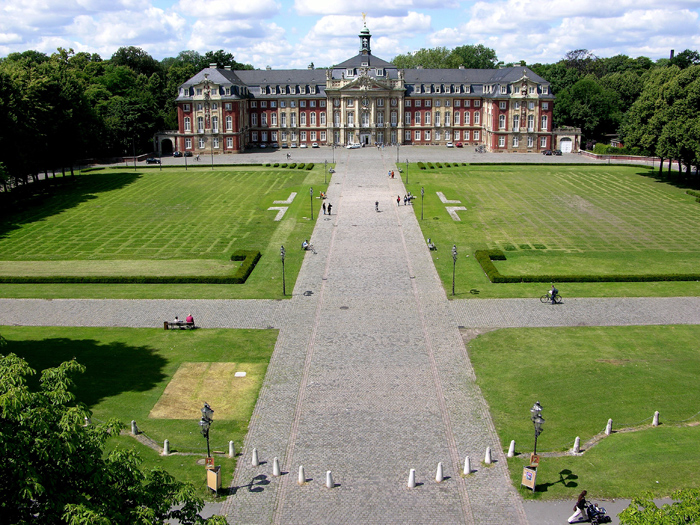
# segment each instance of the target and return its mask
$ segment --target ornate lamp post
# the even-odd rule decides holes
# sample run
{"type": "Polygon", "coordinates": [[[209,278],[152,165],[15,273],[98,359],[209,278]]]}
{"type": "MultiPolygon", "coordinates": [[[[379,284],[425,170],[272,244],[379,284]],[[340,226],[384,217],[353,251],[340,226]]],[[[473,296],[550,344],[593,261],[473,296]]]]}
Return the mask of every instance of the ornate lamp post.
{"type": "Polygon", "coordinates": [[[423,211],[424,193],[424,187],[421,187],[421,220],[423,220],[423,211]]]}
{"type": "Polygon", "coordinates": [[[284,267],[285,260],[285,256],[286,252],[284,247],[282,244],[281,248],[280,253],[282,265],[283,283],[283,296],[286,296],[286,291],[285,272],[285,265],[284,267]]]}
{"type": "Polygon", "coordinates": [[[452,291],[452,293],[453,297],[455,294],[455,276],[456,262],[458,254],[457,252],[456,245],[453,245],[452,249],[453,267],[452,291]]]}
{"type": "Polygon", "coordinates": [[[311,220],[313,220],[313,189],[311,186],[310,191],[310,200],[311,216],[311,220]]]}
{"type": "Polygon", "coordinates": [[[538,400],[530,410],[531,414],[531,419],[533,423],[534,427],[535,438],[534,445],[534,450],[533,455],[536,455],[537,439],[541,433],[543,424],[545,421],[541,415],[542,407],[538,400]]]}
{"type": "Polygon", "coordinates": [[[210,426],[213,421],[213,410],[205,401],[204,406],[201,410],[202,414],[202,417],[199,423],[201,429],[202,435],[206,438],[207,442],[207,458],[211,457],[210,448],[209,436],[209,432],[210,426]]]}

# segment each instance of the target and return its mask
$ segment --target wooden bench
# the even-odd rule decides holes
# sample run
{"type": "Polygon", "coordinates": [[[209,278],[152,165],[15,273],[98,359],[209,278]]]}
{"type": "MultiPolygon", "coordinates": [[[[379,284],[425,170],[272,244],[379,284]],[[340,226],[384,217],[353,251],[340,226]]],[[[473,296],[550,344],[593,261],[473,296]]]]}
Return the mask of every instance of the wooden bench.
{"type": "Polygon", "coordinates": [[[194,322],[189,323],[185,321],[173,322],[164,321],[164,330],[175,329],[195,329],[196,327],[194,322]]]}

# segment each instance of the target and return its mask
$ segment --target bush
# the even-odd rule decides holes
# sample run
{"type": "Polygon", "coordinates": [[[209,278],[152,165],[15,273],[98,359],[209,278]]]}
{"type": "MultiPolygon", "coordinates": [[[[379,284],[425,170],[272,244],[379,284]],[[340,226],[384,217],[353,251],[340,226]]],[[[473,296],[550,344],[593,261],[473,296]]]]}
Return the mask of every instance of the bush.
{"type": "Polygon", "coordinates": [[[435,169],[435,166],[430,162],[428,162],[428,168],[431,169],[435,169]]]}
{"type": "Polygon", "coordinates": [[[279,162],[278,164],[277,162],[273,164],[273,167],[279,167],[279,162]]]}
{"type": "Polygon", "coordinates": [[[437,168],[441,168],[440,169],[443,167],[441,163],[436,163],[437,168]]]}
{"type": "Polygon", "coordinates": [[[286,163],[282,163],[280,166],[280,167],[285,168],[287,168],[288,164],[286,163]]]}
{"type": "Polygon", "coordinates": [[[307,164],[305,169],[308,170],[312,170],[314,167],[314,163],[309,163],[307,164]]]}
{"type": "Polygon", "coordinates": [[[267,167],[271,167],[271,163],[268,163],[264,165],[267,167]]]}
{"type": "Polygon", "coordinates": [[[451,167],[450,163],[446,163],[443,165],[447,168],[451,167]]]}
{"type": "Polygon", "coordinates": [[[305,165],[305,163],[299,163],[297,167],[297,169],[304,169],[305,165]]]}
{"type": "Polygon", "coordinates": [[[295,169],[297,165],[297,163],[293,162],[295,163],[290,163],[288,167],[290,168],[288,169],[295,169]]]}
{"type": "Polygon", "coordinates": [[[687,190],[686,193],[687,194],[696,198],[695,201],[699,203],[700,203],[700,192],[695,191],[691,190],[687,190]]]}
{"type": "Polygon", "coordinates": [[[641,155],[643,154],[639,148],[630,148],[626,147],[620,148],[600,143],[596,143],[593,149],[594,154],[609,155],[641,155]]]}
{"type": "Polygon", "coordinates": [[[425,170],[426,168],[425,164],[422,162],[418,162],[417,165],[421,170],[425,170]]]}

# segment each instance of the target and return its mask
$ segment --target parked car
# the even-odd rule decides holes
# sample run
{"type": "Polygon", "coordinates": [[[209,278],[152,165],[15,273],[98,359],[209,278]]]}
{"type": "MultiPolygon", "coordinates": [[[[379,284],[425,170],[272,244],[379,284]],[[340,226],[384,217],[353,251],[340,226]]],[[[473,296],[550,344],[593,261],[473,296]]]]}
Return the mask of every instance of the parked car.
{"type": "Polygon", "coordinates": [[[319,144],[315,142],[313,142],[311,147],[314,148],[319,148],[319,144]]]}
{"type": "Polygon", "coordinates": [[[190,151],[186,151],[184,154],[184,157],[192,157],[193,155],[194,154],[190,151]]]}
{"type": "Polygon", "coordinates": [[[548,149],[542,152],[543,155],[551,156],[552,155],[552,151],[548,149]]]}
{"type": "Polygon", "coordinates": [[[560,150],[555,150],[554,149],[553,154],[557,156],[561,156],[562,155],[562,151],[560,150]]]}
{"type": "Polygon", "coordinates": [[[263,149],[267,148],[267,144],[263,143],[262,143],[258,146],[262,149],[263,149]]]}
{"type": "Polygon", "coordinates": [[[276,149],[280,147],[278,143],[276,142],[274,142],[270,144],[271,148],[276,149]]]}
{"type": "Polygon", "coordinates": [[[349,143],[348,145],[347,143],[346,149],[357,149],[361,148],[361,144],[357,143],[349,143]]]}
{"type": "Polygon", "coordinates": [[[290,147],[292,148],[296,148],[298,147],[297,143],[291,143],[290,147]]]}
{"type": "Polygon", "coordinates": [[[460,148],[464,147],[462,146],[464,145],[460,142],[457,142],[455,145],[455,147],[460,148]]]}
{"type": "Polygon", "coordinates": [[[300,146],[300,148],[306,148],[308,147],[307,144],[303,143],[300,146]]]}
{"type": "Polygon", "coordinates": [[[446,147],[449,148],[453,148],[454,146],[455,145],[451,142],[447,142],[449,143],[446,143],[446,147]]]}
{"type": "Polygon", "coordinates": [[[178,151],[176,151],[173,153],[173,157],[180,158],[178,157],[182,157],[182,152],[178,151]]]}
{"type": "Polygon", "coordinates": [[[161,164],[161,160],[158,158],[152,157],[150,157],[146,159],[146,163],[149,164],[161,164]]]}
{"type": "Polygon", "coordinates": [[[286,143],[282,143],[281,146],[281,148],[286,149],[290,146],[286,143]]]}

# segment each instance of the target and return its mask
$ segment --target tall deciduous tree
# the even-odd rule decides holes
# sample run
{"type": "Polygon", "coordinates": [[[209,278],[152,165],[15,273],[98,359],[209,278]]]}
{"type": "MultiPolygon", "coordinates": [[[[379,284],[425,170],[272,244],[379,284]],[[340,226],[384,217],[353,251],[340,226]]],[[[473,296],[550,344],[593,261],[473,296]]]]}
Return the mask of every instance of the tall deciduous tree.
{"type": "Polygon", "coordinates": [[[136,453],[130,450],[117,449],[105,456],[105,442],[123,427],[116,419],[103,424],[85,426],[85,418],[92,414],[74,399],[71,376],[84,371],[84,367],[73,360],[43,371],[38,392],[27,387],[27,377],[36,373],[24,360],[13,354],[0,357],[0,515],[3,523],[14,524],[133,524],[137,523],[162,524],[171,518],[183,524],[227,523],[221,516],[206,521],[198,515],[204,502],[196,496],[191,485],[179,482],[159,467],[144,473],[140,467],[141,461],[136,453]]]}

